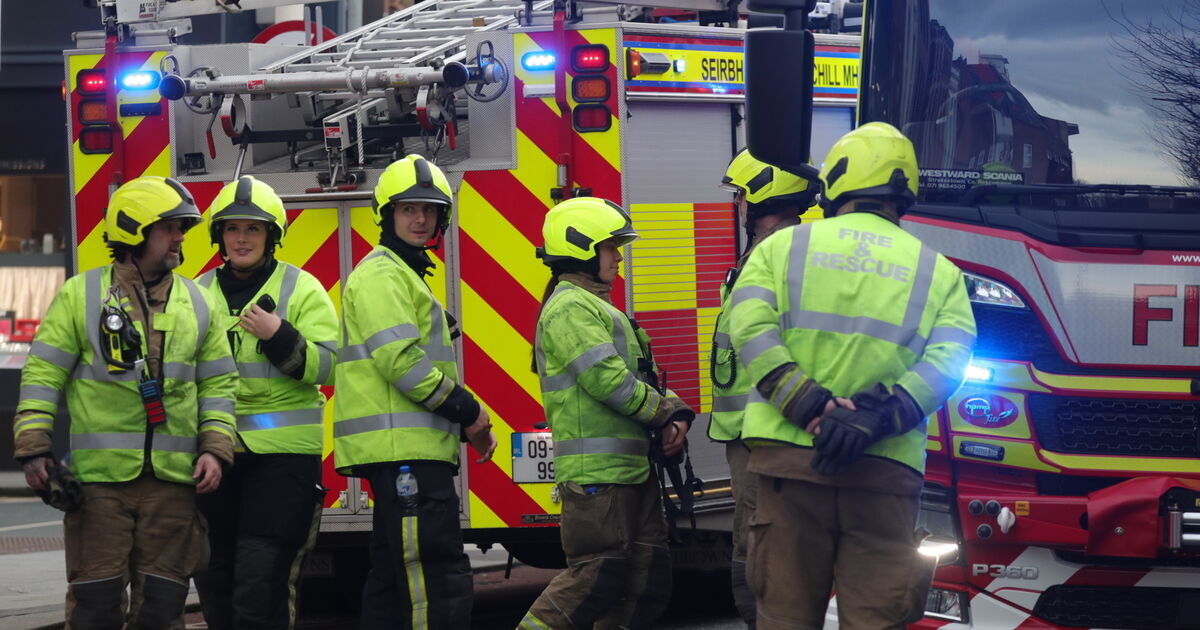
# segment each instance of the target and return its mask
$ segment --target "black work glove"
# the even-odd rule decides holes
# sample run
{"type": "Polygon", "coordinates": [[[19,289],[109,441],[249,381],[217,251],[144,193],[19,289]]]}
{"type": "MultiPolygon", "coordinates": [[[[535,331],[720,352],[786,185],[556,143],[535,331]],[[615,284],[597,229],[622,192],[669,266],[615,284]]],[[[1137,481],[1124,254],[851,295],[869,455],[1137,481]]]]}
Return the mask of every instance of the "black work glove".
{"type": "Polygon", "coordinates": [[[813,419],[821,414],[827,402],[832,399],[832,394],[814,380],[805,376],[795,363],[788,363],[778,367],[760,381],[755,388],[786,418],[794,424],[805,429],[813,419]]]}
{"type": "Polygon", "coordinates": [[[810,465],[821,475],[836,475],[846,472],[870,445],[888,436],[898,433],[901,426],[899,417],[900,401],[881,384],[876,385],[851,397],[857,409],[852,411],[848,408],[838,407],[823,416],[820,425],[820,432],[814,440],[815,454],[810,465]]]}
{"type": "Polygon", "coordinates": [[[45,504],[65,512],[73,512],[81,506],[83,499],[82,487],[75,475],[68,467],[58,462],[52,462],[48,469],[47,491],[36,492],[45,504]]]}

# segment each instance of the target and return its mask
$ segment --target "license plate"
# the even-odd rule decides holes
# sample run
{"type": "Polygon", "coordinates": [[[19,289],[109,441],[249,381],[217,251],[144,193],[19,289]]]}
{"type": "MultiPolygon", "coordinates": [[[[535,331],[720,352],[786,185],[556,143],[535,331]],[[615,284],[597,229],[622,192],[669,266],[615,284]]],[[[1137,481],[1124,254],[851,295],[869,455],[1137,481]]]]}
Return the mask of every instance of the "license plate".
{"type": "Polygon", "coordinates": [[[512,477],[515,483],[553,483],[555,479],[554,474],[554,452],[552,436],[549,432],[512,433],[513,473],[512,477]]]}

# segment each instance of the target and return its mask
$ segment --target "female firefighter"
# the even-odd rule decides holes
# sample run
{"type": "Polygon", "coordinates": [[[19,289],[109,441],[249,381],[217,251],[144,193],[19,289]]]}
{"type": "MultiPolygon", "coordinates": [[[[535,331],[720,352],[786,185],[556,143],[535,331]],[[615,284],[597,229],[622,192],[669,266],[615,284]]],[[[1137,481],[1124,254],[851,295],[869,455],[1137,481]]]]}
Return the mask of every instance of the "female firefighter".
{"type": "Polygon", "coordinates": [[[225,263],[197,280],[213,294],[217,321],[227,333],[239,375],[236,415],[238,442],[235,463],[216,492],[198,497],[198,506],[207,519],[212,553],[208,571],[195,578],[205,619],[212,629],[253,628],[289,629],[294,625],[296,582],[301,561],[315,539],[324,494],[320,484],[325,397],[318,387],[332,382],[338,327],[337,315],[323,285],[309,273],[275,258],[275,248],[283,246],[288,224],[282,200],[270,186],[246,175],[222,188],[207,213],[210,234],[225,263]]]}
{"type": "Polygon", "coordinates": [[[561,538],[569,568],[554,579],[534,603],[518,627],[528,629],[613,627],[650,628],[665,608],[671,594],[671,572],[662,499],[648,456],[652,439],[660,439],[665,456],[681,452],[694,412],[674,394],[657,391],[657,375],[647,334],[612,303],[610,295],[622,261],[620,248],[639,237],[622,207],[601,198],[581,197],[561,202],[547,214],[543,227],[544,245],[537,253],[552,272],[538,319],[535,342],[535,366],[540,378],[546,415],[554,434],[556,479],[562,499],[561,538]]]}

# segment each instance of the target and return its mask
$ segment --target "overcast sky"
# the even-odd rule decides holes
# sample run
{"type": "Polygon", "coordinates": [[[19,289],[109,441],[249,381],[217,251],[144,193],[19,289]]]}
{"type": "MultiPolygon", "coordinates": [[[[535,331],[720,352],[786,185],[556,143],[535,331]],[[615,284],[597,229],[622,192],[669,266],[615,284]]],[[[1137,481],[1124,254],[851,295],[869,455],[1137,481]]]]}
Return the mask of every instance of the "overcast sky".
{"type": "Polygon", "coordinates": [[[979,54],[1001,54],[1008,59],[1009,78],[1041,115],[1079,124],[1080,133],[1069,140],[1074,159],[1076,177],[1091,183],[1142,183],[1180,185],[1177,170],[1149,136],[1154,124],[1152,112],[1128,79],[1129,67],[1116,51],[1117,42],[1128,41],[1128,35],[1116,21],[1124,16],[1137,23],[1168,23],[1167,10],[1176,13],[1183,4],[1200,0],[1008,0],[986,3],[969,0],[930,0],[930,16],[944,25],[955,42],[955,54],[975,63],[979,54]]]}

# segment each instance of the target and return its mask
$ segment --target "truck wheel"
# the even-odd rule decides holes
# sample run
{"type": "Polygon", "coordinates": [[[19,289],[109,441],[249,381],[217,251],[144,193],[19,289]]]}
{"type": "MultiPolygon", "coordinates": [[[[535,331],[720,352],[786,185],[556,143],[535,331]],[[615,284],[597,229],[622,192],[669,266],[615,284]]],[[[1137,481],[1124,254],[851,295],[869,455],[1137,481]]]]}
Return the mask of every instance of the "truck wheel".
{"type": "Polygon", "coordinates": [[[517,560],[526,565],[537,568],[550,569],[562,569],[567,567],[566,558],[560,545],[556,543],[516,542],[502,544],[517,560]]]}

